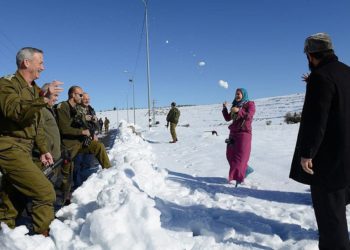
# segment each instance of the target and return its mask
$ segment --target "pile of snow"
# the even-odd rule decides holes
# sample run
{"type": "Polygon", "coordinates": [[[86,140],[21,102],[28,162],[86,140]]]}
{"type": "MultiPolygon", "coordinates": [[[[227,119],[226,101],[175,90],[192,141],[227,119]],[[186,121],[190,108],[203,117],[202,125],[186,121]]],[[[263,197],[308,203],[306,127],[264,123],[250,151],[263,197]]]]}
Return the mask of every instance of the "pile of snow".
{"type": "Polygon", "coordinates": [[[126,123],[121,123],[119,136],[115,143],[116,147],[109,154],[114,166],[110,169],[100,171],[92,176],[79,188],[73,193],[72,204],[61,209],[55,216],[59,218],[54,220],[50,227],[51,238],[45,238],[41,236],[26,237],[27,229],[21,226],[12,231],[5,226],[1,236],[0,249],[23,249],[23,246],[28,246],[24,249],[37,249],[38,243],[44,249],[84,249],[90,247],[94,249],[181,249],[184,245],[179,243],[180,236],[175,239],[169,231],[161,227],[160,216],[160,211],[155,208],[155,200],[153,194],[158,189],[166,186],[165,181],[166,171],[157,170],[152,167],[152,155],[150,147],[139,137],[133,134],[131,130],[126,127],[126,123]],[[143,192],[144,188],[149,192],[143,192]]]}

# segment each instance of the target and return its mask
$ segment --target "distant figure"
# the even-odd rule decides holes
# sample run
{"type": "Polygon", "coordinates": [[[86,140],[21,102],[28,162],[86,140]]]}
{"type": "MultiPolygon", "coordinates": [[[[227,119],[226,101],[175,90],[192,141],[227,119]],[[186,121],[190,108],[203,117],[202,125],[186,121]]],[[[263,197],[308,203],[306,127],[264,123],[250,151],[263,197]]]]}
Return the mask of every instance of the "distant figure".
{"type": "Polygon", "coordinates": [[[176,130],[175,130],[180,116],[180,112],[176,107],[176,103],[174,102],[171,103],[171,108],[167,116],[166,121],[167,119],[167,123],[166,127],[168,128],[170,122],[170,132],[173,140],[168,143],[175,143],[178,141],[177,137],[176,130]]]}
{"type": "Polygon", "coordinates": [[[311,186],[311,196],[319,233],[319,249],[350,249],[350,245],[346,214],[346,206],[350,200],[350,81],[350,67],[340,62],[334,53],[331,39],[327,33],[318,33],[310,36],[305,40],[304,51],[307,57],[311,73],[305,80],[307,81],[305,98],[297,142],[290,173],[290,178],[311,186]]]}
{"type": "Polygon", "coordinates": [[[110,122],[108,118],[106,117],[105,116],[104,125],[105,129],[105,133],[108,133],[109,129],[109,124],[110,122]]]}
{"type": "Polygon", "coordinates": [[[255,112],[255,104],[253,101],[249,101],[247,91],[243,88],[238,88],[236,91],[235,98],[232,103],[232,106],[229,113],[227,107],[227,102],[223,102],[223,108],[222,112],[226,121],[232,121],[232,124],[228,127],[230,131],[229,137],[226,141],[227,145],[226,156],[230,166],[228,180],[230,184],[235,179],[237,185],[243,182],[247,174],[251,173],[252,169],[248,167],[248,163],[251,151],[252,131],[252,126],[251,126],[255,112]]]}
{"type": "Polygon", "coordinates": [[[103,133],[102,132],[104,122],[103,122],[102,118],[99,118],[98,122],[99,128],[99,134],[103,133]]]}

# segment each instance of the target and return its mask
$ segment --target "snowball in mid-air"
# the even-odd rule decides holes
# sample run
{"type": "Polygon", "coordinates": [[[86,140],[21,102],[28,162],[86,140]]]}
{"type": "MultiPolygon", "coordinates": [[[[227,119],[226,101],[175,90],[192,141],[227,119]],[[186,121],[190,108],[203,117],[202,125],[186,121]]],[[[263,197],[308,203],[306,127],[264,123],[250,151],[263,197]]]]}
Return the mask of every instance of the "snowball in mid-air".
{"type": "Polygon", "coordinates": [[[198,66],[202,66],[201,67],[206,65],[207,64],[203,61],[200,61],[198,64],[198,66]]]}
{"type": "Polygon", "coordinates": [[[228,82],[227,82],[223,80],[219,80],[219,85],[224,88],[227,89],[228,87],[228,82]]]}

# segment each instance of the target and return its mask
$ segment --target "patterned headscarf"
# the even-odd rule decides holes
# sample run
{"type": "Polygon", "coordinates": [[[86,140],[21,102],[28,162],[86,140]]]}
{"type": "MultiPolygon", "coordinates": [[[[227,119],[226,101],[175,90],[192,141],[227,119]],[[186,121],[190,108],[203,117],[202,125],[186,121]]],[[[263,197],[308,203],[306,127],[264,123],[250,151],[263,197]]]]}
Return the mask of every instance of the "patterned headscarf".
{"type": "Polygon", "coordinates": [[[236,101],[235,98],[232,103],[232,106],[241,107],[247,102],[249,101],[248,93],[246,89],[242,88],[237,88],[236,92],[235,93],[238,91],[240,91],[242,94],[242,98],[240,101],[236,101]]]}

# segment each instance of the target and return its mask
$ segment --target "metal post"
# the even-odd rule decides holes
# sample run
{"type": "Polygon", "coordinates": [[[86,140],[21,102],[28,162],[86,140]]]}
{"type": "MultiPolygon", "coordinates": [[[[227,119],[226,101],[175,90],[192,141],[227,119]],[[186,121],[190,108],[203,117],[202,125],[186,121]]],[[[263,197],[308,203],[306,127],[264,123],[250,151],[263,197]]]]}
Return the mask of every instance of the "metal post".
{"type": "Polygon", "coordinates": [[[127,111],[127,121],[129,124],[129,112],[128,99],[128,94],[126,96],[127,98],[126,99],[127,109],[126,107],[127,111]]]}
{"type": "Polygon", "coordinates": [[[146,0],[142,0],[145,6],[145,18],[146,36],[146,40],[147,58],[147,73],[148,91],[148,111],[149,125],[149,129],[151,126],[151,93],[150,95],[151,89],[150,75],[150,71],[149,46],[149,41],[148,22],[148,9],[147,2],[146,0]]]}
{"type": "Polygon", "coordinates": [[[119,111],[119,108],[117,106],[117,123],[119,127],[119,113],[118,115],[119,111]]]}
{"type": "Polygon", "coordinates": [[[153,115],[152,119],[153,117],[153,125],[157,124],[156,123],[155,114],[155,101],[153,98],[153,106],[152,111],[153,115]]]}
{"type": "Polygon", "coordinates": [[[133,111],[134,121],[134,125],[136,125],[136,121],[135,110],[135,96],[134,83],[133,79],[129,79],[129,81],[132,85],[133,91],[133,111]]]}

